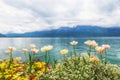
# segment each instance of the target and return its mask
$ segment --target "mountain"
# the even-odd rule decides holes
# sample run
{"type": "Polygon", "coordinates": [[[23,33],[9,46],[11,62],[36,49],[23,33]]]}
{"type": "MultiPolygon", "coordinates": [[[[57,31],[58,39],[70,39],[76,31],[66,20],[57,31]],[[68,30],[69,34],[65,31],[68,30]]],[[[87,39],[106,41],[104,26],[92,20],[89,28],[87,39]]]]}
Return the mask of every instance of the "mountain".
{"type": "Polygon", "coordinates": [[[100,37],[105,36],[103,37],[108,36],[120,36],[120,27],[114,27],[106,28],[98,26],[81,26],[79,25],[77,26],[69,28],[71,27],[62,27],[58,29],[47,30],[41,31],[29,32],[21,34],[12,33],[8,34],[5,35],[8,37],[100,37]]]}
{"type": "Polygon", "coordinates": [[[6,37],[6,36],[0,33],[0,37],[6,37]]]}

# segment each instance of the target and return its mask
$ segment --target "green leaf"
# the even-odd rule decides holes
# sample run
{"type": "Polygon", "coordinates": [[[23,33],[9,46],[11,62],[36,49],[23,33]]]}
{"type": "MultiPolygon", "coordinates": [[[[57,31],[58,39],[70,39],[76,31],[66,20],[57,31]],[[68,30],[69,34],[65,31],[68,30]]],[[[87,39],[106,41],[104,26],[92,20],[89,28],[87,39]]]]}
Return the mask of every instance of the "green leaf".
{"type": "Polygon", "coordinates": [[[83,55],[82,59],[83,57],[83,61],[86,65],[87,64],[86,60],[83,55]]]}

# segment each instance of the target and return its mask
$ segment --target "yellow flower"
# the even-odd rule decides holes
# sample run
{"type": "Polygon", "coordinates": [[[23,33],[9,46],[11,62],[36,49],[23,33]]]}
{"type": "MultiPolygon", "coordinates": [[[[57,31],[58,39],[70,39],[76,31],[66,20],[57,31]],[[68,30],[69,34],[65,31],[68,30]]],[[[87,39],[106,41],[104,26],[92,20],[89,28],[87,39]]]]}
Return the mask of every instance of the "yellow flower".
{"type": "Polygon", "coordinates": [[[85,42],[86,45],[94,47],[98,46],[98,45],[95,40],[89,40],[85,42]]]}
{"type": "Polygon", "coordinates": [[[90,56],[90,61],[95,63],[99,62],[99,59],[97,57],[93,56],[91,58],[90,56]]]}
{"type": "Polygon", "coordinates": [[[73,46],[75,46],[79,43],[77,41],[73,41],[69,43],[73,46]]]}
{"type": "Polygon", "coordinates": [[[60,67],[60,63],[57,63],[55,66],[56,69],[59,69],[60,67]]]}
{"type": "Polygon", "coordinates": [[[12,51],[16,50],[16,48],[14,47],[9,47],[9,50],[12,51]]]}
{"type": "Polygon", "coordinates": [[[34,44],[30,44],[30,48],[32,49],[36,48],[36,45],[34,44]]]}
{"type": "Polygon", "coordinates": [[[2,78],[3,77],[1,72],[0,74],[0,78],[2,78]]]}
{"type": "Polygon", "coordinates": [[[104,52],[104,48],[102,47],[97,46],[95,49],[98,53],[102,54],[104,52]]]}
{"type": "Polygon", "coordinates": [[[6,75],[5,76],[5,80],[7,80],[11,78],[11,76],[12,75],[8,74],[6,75]]]}
{"type": "Polygon", "coordinates": [[[45,64],[41,62],[38,62],[34,63],[34,64],[33,68],[42,69],[40,68],[45,68],[45,64]]]}
{"type": "Polygon", "coordinates": [[[41,62],[44,67],[46,64],[45,62],[41,62]]]}
{"type": "Polygon", "coordinates": [[[4,62],[0,64],[0,68],[2,69],[6,69],[7,66],[6,63],[5,64],[4,62]]]}
{"type": "Polygon", "coordinates": [[[38,53],[39,50],[34,48],[35,49],[31,49],[31,52],[34,54],[38,53]]]}
{"type": "Polygon", "coordinates": [[[16,57],[15,60],[17,62],[19,62],[21,59],[21,57],[16,57]]]}
{"type": "Polygon", "coordinates": [[[102,45],[102,47],[106,50],[110,48],[110,45],[106,44],[102,45]]]}
{"type": "Polygon", "coordinates": [[[68,53],[68,50],[66,49],[64,49],[59,52],[64,55],[68,53]]]}
{"type": "Polygon", "coordinates": [[[47,46],[45,46],[41,48],[41,52],[45,52],[49,51],[54,47],[50,45],[47,46]]]}
{"type": "Polygon", "coordinates": [[[10,54],[10,50],[6,50],[5,53],[6,54],[10,54]]]}
{"type": "Polygon", "coordinates": [[[19,77],[21,76],[17,77],[17,79],[15,80],[29,80],[29,78],[25,77],[27,78],[23,77],[19,77]]]}
{"type": "Polygon", "coordinates": [[[27,51],[29,50],[24,48],[22,51],[25,53],[29,52],[27,51]]]}

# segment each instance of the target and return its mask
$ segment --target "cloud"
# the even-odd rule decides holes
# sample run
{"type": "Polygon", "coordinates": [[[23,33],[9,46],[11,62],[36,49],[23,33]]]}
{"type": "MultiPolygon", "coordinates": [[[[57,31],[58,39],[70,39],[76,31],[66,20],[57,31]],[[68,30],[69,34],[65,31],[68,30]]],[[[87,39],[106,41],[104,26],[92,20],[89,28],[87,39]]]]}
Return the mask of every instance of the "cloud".
{"type": "Polygon", "coordinates": [[[118,0],[30,0],[1,0],[0,3],[0,33],[4,33],[13,32],[20,33],[32,31],[42,30],[54,28],[58,28],[62,26],[67,26],[84,25],[96,25],[105,27],[116,26],[120,26],[120,1],[118,0]]]}

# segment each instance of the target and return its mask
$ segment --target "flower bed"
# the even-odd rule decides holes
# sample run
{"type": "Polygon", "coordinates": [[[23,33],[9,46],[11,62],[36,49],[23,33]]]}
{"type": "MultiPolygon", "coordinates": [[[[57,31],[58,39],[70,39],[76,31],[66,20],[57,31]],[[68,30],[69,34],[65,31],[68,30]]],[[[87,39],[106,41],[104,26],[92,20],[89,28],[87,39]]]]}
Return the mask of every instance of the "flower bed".
{"type": "Polygon", "coordinates": [[[71,45],[73,49],[71,57],[67,57],[67,54],[69,54],[69,50],[68,49],[64,49],[60,51],[60,52],[63,57],[61,61],[57,62],[56,60],[52,61],[53,64],[51,64],[50,50],[54,47],[50,45],[42,47],[40,50],[43,54],[44,52],[44,62],[40,61],[38,60],[40,59],[36,59],[35,55],[37,54],[39,50],[38,49],[37,50],[35,45],[30,45],[30,50],[26,49],[24,49],[22,50],[26,58],[26,61],[24,62],[20,62],[21,58],[22,57],[18,57],[14,58],[13,55],[15,48],[13,47],[9,47],[9,50],[5,51],[5,52],[9,57],[9,59],[0,61],[0,80],[120,80],[120,68],[119,66],[108,63],[107,56],[107,51],[110,47],[109,45],[105,44],[101,46],[97,46],[99,45],[93,40],[89,40],[84,43],[89,47],[89,50],[87,50],[86,54],[82,55],[76,52],[76,48],[78,43],[79,42],[75,41],[70,42],[70,46],[71,45]]]}
{"type": "Polygon", "coordinates": [[[69,43],[73,46],[73,56],[69,57],[70,58],[66,57],[66,53],[67,54],[69,53],[67,49],[64,49],[59,52],[63,55],[63,60],[62,60],[58,63],[57,63],[55,68],[52,69],[45,74],[41,75],[40,79],[43,80],[41,79],[52,80],[120,80],[120,68],[119,66],[108,63],[107,56],[107,51],[110,47],[109,45],[105,44],[101,46],[97,46],[99,45],[93,40],[89,40],[84,43],[89,47],[89,49],[85,55],[78,55],[76,52],[76,47],[78,43],[79,42],[74,41],[69,43]],[[99,55],[99,57],[96,56],[99,55]]]}
{"type": "Polygon", "coordinates": [[[28,63],[21,63],[17,60],[19,59],[14,59],[14,60],[10,67],[9,68],[7,64],[9,64],[9,60],[7,60],[0,62],[0,80],[32,80],[37,78],[42,74],[45,72],[45,63],[43,62],[38,62],[40,61],[36,62],[33,63],[31,73],[29,71],[29,67],[30,67],[28,63]]]}
{"type": "MultiPolygon", "coordinates": [[[[48,64],[49,63],[39,61],[39,59],[36,59],[35,56],[38,52],[38,49],[36,49],[36,46],[32,44],[31,46],[30,44],[30,50],[26,49],[24,49],[22,50],[25,55],[26,59],[26,61],[24,62],[20,62],[21,58],[22,57],[18,57],[14,58],[13,55],[15,49],[16,48],[12,47],[7,48],[10,50],[5,51],[5,55],[6,53],[9,57],[9,59],[5,60],[1,60],[0,63],[0,80],[35,80],[39,78],[42,74],[47,72],[47,70],[48,72],[50,68],[48,64]]],[[[48,47],[50,46],[46,47],[50,49],[45,52],[47,52],[53,47],[48,47]]]]}

